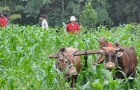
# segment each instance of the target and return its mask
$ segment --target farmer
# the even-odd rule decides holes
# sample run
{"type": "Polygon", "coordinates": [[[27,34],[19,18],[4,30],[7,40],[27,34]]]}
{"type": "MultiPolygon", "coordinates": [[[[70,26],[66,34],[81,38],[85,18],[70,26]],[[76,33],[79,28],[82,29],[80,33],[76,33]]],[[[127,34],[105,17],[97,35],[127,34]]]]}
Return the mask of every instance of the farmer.
{"type": "Polygon", "coordinates": [[[2,27],[6,27],[7,25],[7,18],[2,14],[0,14],[0,29],[2,27]]]}
{"type": "Polygon", "coordinates": [[[76,22],[77,18],[76,20],[75,16],[71,16],[69,22],[66,26],[66,31],[71,34],[76,34],[74,33],[80,34],[80,28],[78,24],[76,22]]]}
{"type": "Polygon", "coordinates": [[[44,28],[48,29],[48,22],[46,20],[44,15],[40,15],[39,20],[40,18],[41,24],[41,26],[44,30],[44,28]]]}
{"type": "Polygon", "coordinates": [[[103,49],[103,47],[112,47],[113,45],[108,42],[107,41],[104,37],[100,37],[99,39],[100,49],[103,49]]]}

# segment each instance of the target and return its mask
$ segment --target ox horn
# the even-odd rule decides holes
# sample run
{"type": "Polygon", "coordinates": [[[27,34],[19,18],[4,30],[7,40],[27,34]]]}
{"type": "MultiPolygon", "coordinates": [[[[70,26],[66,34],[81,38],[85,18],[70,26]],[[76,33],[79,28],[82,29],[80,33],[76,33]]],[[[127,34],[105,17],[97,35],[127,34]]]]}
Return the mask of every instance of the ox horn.
{"type": "Polygon", "coordinates": [[[116,49],[118,53],[117,52],[117,57],[120,57],[124,54],[121,52],[125,50],[122,48],[118,48],[116,49]]]}
{"type": "Polygon", "coordinates": [[[57,53],[53,54],[51,54],[50,53],[49,58],[58,58],[58,57],[57,53]]]}

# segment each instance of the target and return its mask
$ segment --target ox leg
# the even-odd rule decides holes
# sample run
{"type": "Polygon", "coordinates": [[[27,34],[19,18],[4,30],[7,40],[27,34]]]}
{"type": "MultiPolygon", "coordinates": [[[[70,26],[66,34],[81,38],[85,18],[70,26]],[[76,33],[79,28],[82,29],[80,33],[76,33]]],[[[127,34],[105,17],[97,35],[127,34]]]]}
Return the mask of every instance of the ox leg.
{"type": "Polygon", "coordinates": [[[129,79],[128,82],[129,80],[130,89],[131,89],[135,88],[133,87],[133,83],[134,79],[129,79]]]}
{"type": "MultiPolygon", "coordinates": [[[[134,86],[133,85],[134,79],[128,79],[128,82],[125,84],[127,84],[125,90],[134,90],[134,86]]],[[[125,83],[125,80],[124,81],[125,83]]]]}
{"type": "Polygon", "coordinates": [[[74,85],[76,84],[77,76],[78,75],[73,75],[72,78],[71,87],[73,88],[77,87],[74,85]]]}
{"type": "Polygon", "coordinates": [[[133,81],[135,80],[129,79],[127,84],[125,90],[134,90],[133,81]]]}
{"type": "Polygon", "coordinates": [[[135,89],[134,88],[133,84],[135,79],[136,73],[137,72],[132,72],[134,73],[127,75],[132,77],[133,78],[129,78],[128,81],[130,89],[131,90],[135,89]]]}

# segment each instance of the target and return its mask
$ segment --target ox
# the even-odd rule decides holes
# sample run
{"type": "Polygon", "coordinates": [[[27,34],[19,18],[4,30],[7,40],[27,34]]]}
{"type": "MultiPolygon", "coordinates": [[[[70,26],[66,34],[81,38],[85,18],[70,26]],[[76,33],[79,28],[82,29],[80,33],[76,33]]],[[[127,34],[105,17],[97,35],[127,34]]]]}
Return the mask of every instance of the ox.
{"type": "Polygon", "coordinates": [[[108,47],[104,47],[103,50],[98,51],[103,55],[104,55],[104,60],[106,64],[105,65],[105,66],[107,70],[111,70],[115,68],[120,69],[124,72],[125,76],[121,75],[116,73],[115,77],[118,78],[122,78],[129,77],[131,74],[134,78],[135,77],[135,73],[137,64],[138,63],[134,48],[132,47],[124,47],[120,48],[108,47]]]}
{"type": "MultiPolygon", "coordinates": [[[[93,65],[103,62],[105,62],[105,66],[107,70],[111,70],[110,71],[114,69],[115,70],[118,72],[115,72],[114,79],[117,78],[125,79],[123,78],[128,77],[130,76],[135,77],[136,69],[136,67],[138,63],[135,51],[133,47],[123,47],[121,46],[117,43],[115,43],[113,47],[104,47],[100,50],[94,50],[80,51],[75,53],[74,55],[77,56],[91,54],[100,54],[100,57],[98,59],[93,65]],[[121,72],[123,71],[124,73],[121,72]]],[[[133,80],[129,80],[130,82],[130,86],[131,84],[130,88],[132,88],[132,84],[133,80]]]]}
{"type": "Polygon", "coordinates": [[[55,58],[56,60],[56,66],[60,71],[64,72],[65,79],[66,78],[69,82],[71,79],[72,83],[71,81],[71,87],[74,87],[74,83],[75,83],[79,72],[80,72],[82,65],[81,66],[81,61],[80,56],[74,56],[74,52],[75,54],[78,50],[74,48],[70,48],[72,47],[68,48],[64,48],[60,49],[60,51],[54,54],[49,55],[50,58],[55,58]]]}
{"type": "MultiPolygon", "coordinates": [[[[128,78],[130,76],[135,78],[136,68],[136,67],[138,63],[135,51],[133,47],[115,47],[117,48],[113,47],[105,47],[101,50],[98,51],[105,57],[102,60],[106,61],[105,62],[105,66],[107,70],[111,70],[116,69],[117,72],[115,73],[114,78],[115,80],[115,78],[119,78],[124,79],[126,77],[128,78]],[[124,72],[124,74],[118,71],[120,71],[120,70],[124,72]]],[[[131,90],[133,87],[132,83],[133,81],[133,80],[129,80],[131,90]]]]}

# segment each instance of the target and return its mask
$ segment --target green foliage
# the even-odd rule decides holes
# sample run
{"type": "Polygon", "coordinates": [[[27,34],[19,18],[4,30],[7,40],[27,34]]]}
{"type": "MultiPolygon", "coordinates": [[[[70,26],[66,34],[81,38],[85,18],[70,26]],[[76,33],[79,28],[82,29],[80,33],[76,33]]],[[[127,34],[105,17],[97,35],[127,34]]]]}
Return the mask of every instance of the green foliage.
{"type": "Polygon", "coordinates": [[[97,23],[100,25],[112,25],[112,22],[108,12],[110,5],[108,2],[108,0],[92,0],[92,5],[94,9],[97,13],[97,17],[98,19],[97,23]]]}
{"type": "Polygon", "coordinates": [[[0,12],[2,12],[8,14],[9,18],[11,15],[20,14],[21,16],[21,17],[20,21],[16,19],[11,23],[15,23],[16,22],[23,25],[24,24],[28,25],[31,24],[38,24],[38,18],[40,14],[45,14],[49,23],[50,26],[62,26],[62,22],[68,23],[70,16],[76,16],[79,21],[83,26],[88,26],[85,24],[89,23],[90,26],[93,27],[95,26],[95,23],[97,23],[97,26],[102,25],[115,25],[131,23],[133,22],[136,23],[140,22],[140,1],[138,0],[67,0],[69,1],[65,0],[1,0],[0,3],[0,12]],[[91,2],[91,6],[94,8],[92,10],[90,6],[88,10],[90,10],[94,12],[93,17],[92,16],[89,16],[93,14],[86,15],[88,16],[85,16],[83,15],[82,17],[86,17],[90,19],[89,22],[85,19],[80,18],[82,13],[88,12],[87,14],[90,12],[84,10],[87,1],[91,2]],[[95,19],[95,22],[92,21],[93,18],[95,19]],[[93,22],[93,25],[91,25],[92,23],[90,22],[93,22]],[[96,15],[95,17],[95,13],[96,11],[96,15]],[[82,12],[83,10],[85,11],[83,12],[82,12]]]}
{"type": "Polygon", "coordinates": [[[80,16],[80,19],[81,25],[87,28],[91,28],[95,27],[95,26],[97,23],[97,14],[93,9],[91,3],[92,2],[88,2],[85,6],[85,7],[80,16]]]}
{"type": "Polygon", "coordinates": [[[3,6],[5,7],[0,7],[0,13],[8,13],[10,10],[8,6],[3,6]]]}
{"type": "Polygon", "coordinates": [[[79,21],[80,10],[80,6],[79,1],[73,0],[68,0],[70,1],[64,0],[52,0],[49,4],[45,5],[44,4],[44,8],[43,6],[42,9],[41,13],[45,13],[47,17],[49,24],[49,25],[54,26],[62,26],[62,22],[65,22],[67,24],[69,22],[70,16],[74,16],[72,15],[76,16],[76,17],[79,21]],[[63,1],[64,5],[62,3],[63,1]]]}
{"type": "Polygon", "coordinates": [[[38,16],[40,12],[40,8],[44,6],[42,5],[46,5],[51,1],[49,0],[29,0],[25,7],[25,11],[24,9],[25,13],[28,13],[26,14],[34,17],[36,17],[34,18],[38,17],[38,16]],[[36,2],[36,3],[35,4],[35,2],[36,2]]]}
{"type": "MultiPolygon", "coordinates": [[[[98,38],[101,36],[105,37],[108,41],[112,43],[115,42],[120,42],[121,45],[126,46],[132,46],[134,47],[137,54],[138,60],[140,59],[140,35],[139,28],[140,30],[140,25],[131,24],[125,25],[119,27],[115,27],[110,30],[103,26],[98,27],[94,32],[87,32],[87,34],[84,34],[84,28],[81,28],[81,34],[80,36],[74,35],[67,35],[67,37],[63,31],[64,28],[60,28],[60,29],[59,33],[55,31],[59,28],[49,28],[49,30],[43,30],[42,28],[34,26],[26,26],[28,27],[15,25],[8,26],[5,28],[1,28],[0,35],[0,89],[3,90],[26,90],[30,89],[37,90],[68,90],[72,89],[69,86],[70,83],[65,81],[63,77],[64,76],[55,66],[55,59],[49,59],[48,55],[57,52],[60,48],[65,47],[69,47],[71,46],[79,49],[80,50],[98,49],[99,47],[98,38]]],[[[78,79],[76,85],[76,90],[112,90],[124,90],[127,84],[128,84],[128,80],[124,81],[119,79],[113,80],[112,72],[110,72],[105,69],[104,68],[104,64],[97,65],[93,67],[92,66],[92,62],[95,61],[98,56],[96,55],[89,55],[88,58],[88,68],[83,67],[78,77],[78,79]]],[[[137,67],[136,78],[134,84],[134,89],[139,90],[140,86],[140,70],[139,65],[140,67],[140,62],[139,62],[137,67]]],[[[82,60],[82,64],[84,67],[84,61],[83,56],[81,56],[82,60]]]]}
{"type": "Polygon", "coordinates": [[[115,25],[124,24],[130,23],[133,22],[137,22],[135,23],[140,22],[140,8],[139,10],[140,6],[140,1],[138,0],[116,0],[118,1],[114,0],[108,0],[108,2],[111,6],[109,9],[110,17],[114,23],[115,25]]]}

